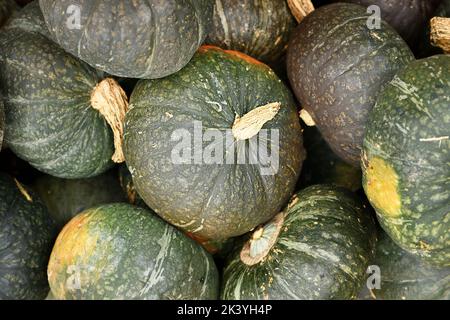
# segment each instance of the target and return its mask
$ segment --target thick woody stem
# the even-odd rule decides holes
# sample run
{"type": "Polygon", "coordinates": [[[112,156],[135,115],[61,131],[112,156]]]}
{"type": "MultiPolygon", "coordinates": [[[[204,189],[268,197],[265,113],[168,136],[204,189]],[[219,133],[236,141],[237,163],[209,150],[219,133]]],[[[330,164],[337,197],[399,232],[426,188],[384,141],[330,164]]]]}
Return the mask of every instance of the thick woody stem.
{"type": "Polygon", "coordinates": [[[439,47],[446,53],[450,53],[450,18],[434,17],[431,21],[431,43],[435,46],[439,47]]]}
{"type": "Polygon", "coordinates": [[[91,103],[92,107],[100,112],[107,122],[113,131],[115,152],[112,157],[112,160],[117,163],[124,162],[125,159],[122,146],[123,142],[124,123],[125,115],[128,109],[128,102],[126,94],[117,82],[114,79],[108,78],[101,81],[94,89],[91,95],[91,103]]]}
{"type": "Polygon", "coordinates": [[[298,23],[299,23],[309,14],[315,10],[314,6],[311,1],[312,0],[287,0],[287,2],[293,16],[294,16],[298,23]]]}

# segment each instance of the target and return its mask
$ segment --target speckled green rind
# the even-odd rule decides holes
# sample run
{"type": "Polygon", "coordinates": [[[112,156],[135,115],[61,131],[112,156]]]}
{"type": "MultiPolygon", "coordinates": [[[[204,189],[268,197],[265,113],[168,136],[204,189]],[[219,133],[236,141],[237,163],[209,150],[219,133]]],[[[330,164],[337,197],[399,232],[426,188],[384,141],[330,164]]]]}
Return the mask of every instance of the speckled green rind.
{"type": "Polygon", "coordinates": [[[384,210],[372,203],[377,212],[378,218],[383,228],[400,246],[432,263],[450,266],[450,139],[450,55],[438,55],[411,63],[406,69],[397,74],[380,95],[369,119],[363,147],[363,186],[367,194],[367,162],[374,157],[379,158],[392,167],[398,177],[397,192],[400,198],[401,207],[398,216],[388,215],[384,210]]]}
{"type": "Polygon", "coordinates": [[[426,263],[419,258],[399,248],[384,232],[377,244],[376,256],[374,264],[380,266],[381,276],[381,290],[372,290],[377,299],[392,300],[450,300],[450,267],[437,267],[426,263]]]}
{"type": "Polygon", "coordinates": [[[242,246],[236,247],[236,251],[225,267],[221,295],[222,299],[296,299],[354,299],[365,278],[365,271],[374,254],[376,237],[375,224],[370,214],[356,196],[346,189],[327,185],[315,185],[297,193],[298,202],[289,209],[277,241],[264,260],[252,266],[245,265],[239,257],[242,246]]]}
{"type": "Polygon", "coordinates": [[[114,151],[112,131],[100,113],[90,106],[90,96],[93,89],[101,79],[101,75],[81,61],[66,53],[46,37],[46,29],[37,3],[33,2],[21,11],[19,15],[5,27],[0,35],[0,88],[4,97],[6,120],[5,141],[17,156],[27,161],[35,168],[51,175],[63,178],[86,178],[100,174],[112,166],[111,157],[114,151]]]}
{"type": "Polygon", "coordinates": [[[118,76],[134,78],[161,78],[177,72],[188,63],[197,49],[203,42],[209,30],[213,13],[213,0],[139,0],[132,1],[72,0],[40,0],[39,3],[52,36],[64,49],[96,68],[118,76]],[[74,17],[75,7],[80,11],[80,27],[69,27],[71,23],[75,23],[74,17]]]}
{"type": "Polygon", "coordinates": [[[426,26],[427,22],[431,19],[436,9],[442,0],[334,0],[334,2],[348,2],[361,5],[367,8],[372,5],[377,5],[381,10],[381,15],[382,19],[389,23],[408,43],[410,46],[415,47],[420,38],[418,36],[426,26]]]}
{"type": "Polygon", "coordinates": [[[59,231],[74,216],[82,211],[98,205],[126,201],[118,180],[116,171],[111,171],[93,178],[81,179],[64,179],[53,177],[48,175],[38,178],[32,187],[44,202],[50,214],[56,222],[59,231]]]}
{"type": "Polygon", "coordinates": [[[356,191],[362,188],[361,179],[361,170],[348,164],[335,155],[321,135],[317,128],[313,127],[306,127],[303,132],[305,149],[306,147],[307,157],[304,163],[299,183],[300,188],[316,184],[331,184],[347,188],[352,191],[356,191]]]}
{"type": "Polygon", "coordinates": [[[387,23],[381,22],[380,29],[369,29],[367,23],[369,15],[364,7],[346,3],[338,3],[319,8],[304,19],[292,34],[288,49],[288,75],[293,89],[303,108],[310,113],[322,135],[336,154],[352,165],[359,166],[363,136],[368,113],[375,103],[377,95],[386,83],[402,68],[415,58],[404,41],[387,23]]]}
{"type": "Polygon", "coordinates": [[[286,51],[287,45],[291,31],[295,28],[296,22],[289,9],[286,0],[244,0],[240,1],[228,0],[212,0],[215,4],[212,28],[206,40],[206,43],[218,46],[224,49],[229,49],[243,52],[259,60],[269,63],[275,63],[283,56],[286,51]]]}
{"type": "Polygon", "coordinates": [[[13,13],[17,11],[19,7],[18,6],[15,2],[14,0],[0,0],[0,27],[2,27],[11,16],[13,13]]]}
{"type": "Polygon", "coordinates": [[[147,210],[127,204],[110,204],[84,211],[65,227],[59,236],[52,253],[48,269],[49,281],[53,296],[58,299],[217,299],[219,282],[217,269],[211,256],[192,240],[147,210]],[[71,281],[70,276],[79,278],[79,283],[71,281]],[[69,242],[76,243],[75,247],[68,246],[69,242]],[[71,253],[66,251],[72,247],[71,253]],[[70,286],[71,282],[78,285],[70,286]]]}
{"type": "MultiPolygon", "coordinates": [[[[288,90],[271,69],[262,64],[213,47],[203,47],[194,57],[190,64],[177,74],[160,80],[139,82],[131,98],[130,109],[126,117],[124,150],[127,164],[138,192],[147,204],[167,221],[202,238],[214,240],[223,239],[243,234],[274,216],[287,202],[293,191],[300,172],[304,156],[301,130],[293,98],[288,90]],[[279,166],[276,174],[262,175],[258,164],[227,164],[225,153],[218,161],[223,164],[190,164],[175,164],[172,160],[172,152],[181,141],[170,138],[177,129],[184,128],[183,137],[194,136],[194,121],[201,121],[205,132],[206,128],[219,130],[223,134],[232,128],[236,115],[242,116],[255,108],[274,102],[281,102],[281,108],[275,118],[265,124],[262,129],[277,129],[279,134],[279,166]]],[[[236,155],[235,141],[232,136],[228,144],[223,143],[223,149],[229,153],[236,155]]],[[[211,142],[205,141],[194,144],[189,141],[188,145],[192,148],[202,146],[206,153],[211,142]]],[[[266,138],[267,148],[272,149],[271,144],[275,134],[268,132],[266,138]]],[[[240,143],[241,152],[249,153],[249,146],[240,143]]],[[[261,144],[261,150],[267,149],[261,144]]]]}
{"type": "Polygon", "coordinates": [[[21,192],[13,179],[6,174],[0,172],[0,300],[45,299],[49,289],[46,274],[46,269],[54,238],[56,235],[52,220],[41,201],[28,188],[24,187],[33,202],[28,201],[21,192]]]}

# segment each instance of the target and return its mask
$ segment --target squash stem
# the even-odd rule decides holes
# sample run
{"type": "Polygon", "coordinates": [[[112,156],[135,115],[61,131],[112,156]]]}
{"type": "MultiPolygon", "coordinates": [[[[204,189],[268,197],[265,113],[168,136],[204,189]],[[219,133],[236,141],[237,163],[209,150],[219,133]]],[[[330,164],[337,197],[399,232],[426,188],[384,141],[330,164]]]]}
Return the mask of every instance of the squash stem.
{"type": "Polygon", "coordinates": [[[273,119],[277,114],[281,106],[281,103],[275,102],[254,109],[249,112],[240,118],[238,114],[232,127],[232,134],[236,140],[246,140],[251,138],[259,133],[262,128],[264,124],[273,119]]]}
{"type": "Polygon", "coordinates": [[[114,143],[115,151],[111,159],[116,163],[124,162],[125,159],[122,146],[123,142],[124,123],[125,115],[128,109],[128,102],[126,94],[117,82],[117,81],[111,78],[106,78],[96,85],[91,95],[91,103],[92,107],[100,112],[112,129],[114,136],[114,143]]]}
{"type": "Polygon", "coordinates": [[[431,41],[433,45],[441,48],[445,53],[450,54],[450,18],[434,17],[431,21],[431,41]]]}
{"type": "Polygon", "coordinates": [[[309,14],[315,10],[313,3],[309,0],[287,0],[287,2],[293,16],[294,16],[298,23],[299,23],[309,14]]]}

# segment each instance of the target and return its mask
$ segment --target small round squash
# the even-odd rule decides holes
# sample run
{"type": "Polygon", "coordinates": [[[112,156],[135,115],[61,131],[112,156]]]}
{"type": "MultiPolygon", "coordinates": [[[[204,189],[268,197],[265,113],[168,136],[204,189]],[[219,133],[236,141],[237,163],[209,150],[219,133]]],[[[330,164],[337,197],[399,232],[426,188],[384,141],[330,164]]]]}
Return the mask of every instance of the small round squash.
{"type": "Polygon", "coordinates": [[[215,0],[213,22],[211,31],[208,35],[206,43],[218,46],[224,49],[229,49],[239,51],[247,54],[257,59],[267,63],[276,63],[285,54],[290,33],[295,28],[296,24],[294,17],[291,14],[288,6],[286,0],[246,0],[242,1],[228,0],[215,0]]]}
{"type": "Polygon", "coordinates": [[[36,195],[16,180],[4,173],[0,173],[0,300],[25,300],[44,299],[47,295],[49,288],[46,275],[46,270],[56,231],[52,220],[45,207],[36,195]]]}
{"type": "Polygon", "coordinates": [[[0,33],[0,90],[4,98],[6,123],[5,141],[14,153],[40,171],[62,178],[85,178],[94,176],[104,172],[112,166],[113,162],[123,162],[121,143],[123,119],[128,105],[125,94],[116,81],[99,72],[66,52],[48,38],[48,32],[36,1],[23,9],[0,33]]]}
{"type": "Polygon", "coordinates": [[[48,277],[52,294],[55,299],[73,300],[98,299],[102,300],[119,299],[129,300],[186,299],[218,299],[218,271],[211,256],[199,245],[165,222],[148,210],[127,204],[110,204],[86,210],[75,217],[65,226],[59,235],[53,249],[48,267],[48,277]]]}
{"type": "Polygon", "coordinates": [[[355,166],[359,166],[363,136],[368,114],[375,103],[378,93],[393,77],[397,72],[415,58],[407,45],[397,33],[386,23],[382,20],[380,28],[370,29],[367,24],[370,14],[362,6],[345,3],[338,3],[319,8],[306,17],[292,34],[288,50],[288,74],[290,82],[297,97],[314,122],[333,151],[344,160],[355,166]]]}
{"type": "Polygon", "coordinates": [[[411,63],[407,68],[399,72],[380,94],[376,104],[370,115],[364,142],[362,164],[364,189],[369,200],[376,211],[379,220],[383,228],[395,242],[406,250],[421,257],[425,260],[438,265],[450,266],[450,148],[450,55],[438,55],[411,63]]]}
{"type": "Polygon", "coordinates": [[[210,26],[213,10],[213,0],[123,0],[119,1],[85,0],[38,0],[49,30],[53,38],[67,51],[96,68],[117,76],[133,78],[159,78],[169,75],[178,71],[187,64],[206,37],[210,26]]]}
{"type": "Polygon", "coordinates": [[[326,185],[316,185],[303,190],[296,194],[288,207],[271,221],[253,232],[245,244],[238,246],[225,266],[221,297],[230,300],[251,299],[272,300],[349,299],[355,298],[365,279],[365,271],[374,255],[376,236],[375,225],[371,215],[357,196],[343,188],[326,185]]]}
{"type": "Polygon", "coordinates": [[[165,79],[140,81],[134,91],[130,103],[130,111],[126,114],[125,137],[125,155],[136,189],[147,205],[167,221],[201,238],[213,240],[225,239],[243,234],[274,216],[290,198],[300,173],[304,156],[301,129],[293,97],[287,88],[269,67],[239,52],[222,50],[216,47],[206,46],[201,48],[190,63],[180,72],[165,79]]]}

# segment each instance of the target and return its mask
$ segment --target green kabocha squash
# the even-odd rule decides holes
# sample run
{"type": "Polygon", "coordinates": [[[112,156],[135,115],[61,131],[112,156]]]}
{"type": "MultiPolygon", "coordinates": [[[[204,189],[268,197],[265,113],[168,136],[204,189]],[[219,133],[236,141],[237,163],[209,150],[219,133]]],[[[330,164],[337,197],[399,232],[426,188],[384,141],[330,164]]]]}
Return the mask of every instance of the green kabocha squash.
{"type": "Polygon", "coordinates": [[[52,294],[55,299],[173,299],[216,299],[218,295],[218,273],[212,257],[196,243],[149,211],[145,209],[126,204],[110,204],[87,210],[73,218],[63,229],[57,239],[53,249],[48,267],[48,277],[52,294]]]}
{"type": "MultiPolygon", "coordinates": [[[[380,9],[381,18],[391,25],[408,43],[411,47],[415,47],[420,39],[418,36],[426,26],[436,9],[440,4],[442,0],[339,0],[339,2],[347,2],[361,5],[367,8],[372,5],[377,5],[380,9]]],[[[375,13],[371,9],[370,13],[375,13]]],[[[338,0],[333,1],[338,3],[338,0]]]]}
{"type": "Polygon", "coordinates": [[[96,177],[84,179],[62,179],[46,175],[37,179],[33,186],[33,188],[44,202],[49,212],[57,224],[59,230],[70,220],[77,214],[86,209],[103,204],[121,202],[125,202],[125,197],[118,181],[116,171],[111,171],[96,177]]]}
{"type": "Polygon", "coordinates": [[[0,37],[0,88],[3,94],[6,118],[5,143],[20,157],[39,170],[54,176],[65,178],[86,178],[100,174],[112,166],[111,158],[116,162],[124,161],[121,149],[122,125],[127,106],[126,95],[115,80],[108,78],[104,79],[102,74],[64,51],[50,40],[37,2],[33,2],[22,10],[19,15],[3,28],[0,37]]]}
{"type": "Polygon", "coordinates": [[[384,85],[391,80],[398,70],[407,65],[414,57],[407,45],[395,31],[385,22],[381,22],[380,28],[370,29],[367,24],[369,15],[364,7],[346,3],[338,3],[319,8],[306,17],[292,34],[288,50],[288,76],[294,91],[311,121],[316,124],[321,133],[334,152],[344,160],[355,166],[359,166],[362,141],[368,114],[375,103],[377,95],[384,85]]]}
{"type": "Polygon", "coordinates": [[[331,184],[344,187],[352,191],[356,191],[362,188],[361,181],[361,172],[360,168],[354,167],[341,160],[331,149],[321,135],[317,128],[313,127],[306,127],[303,133],[304,141],[307,157],[303,166],[299,182],[300,187],[318,184],[331,184]]]}
{"type": "Polygon", "coordinates": [[[304,155],[301,130],[293,98],[289,91],[269,67],[239,52],[222,50],[216,47],[206,46],[201,48],[190,63],[180,72],[164,79],[139,81],[130,100],[130,109],[126,116],[124,147],[127,165],[132,175],[136,189],[145,202],[163,218],[173,224],[204,239],[217,240],[241,235],[274,216],[290,198],[301,170],[304,155]]]}
{"type": "Polygon", "coordinates": [[[44,299],[48,293],[49,287],[46,275],[46,269],[54,239],[56,235],[53,222],[45,207],[35,194],[21,184],[15,179],[4,173],[0,173],[0,300],[21,299],[44,299]]]}
{"type": "Polygon", "coordinates": [[[40,5],[47,25],[52,36],[64,49],[96,68],[117,76],[133,78],[160,78],[177,72],[187,64],[204,40],[209,30],[213,12],[213,0],[134,0],[117,1],[51,0],[39,0],[40,5]]]}
{"type": "Polygon", "coordinates": [[[380,95],[370,116],[364,141],[362,164],[363,174],[363,186],[383,228],[395,242],[405,249],[435,264],[450,266],[450,138],[450,55],[438,55],[411,63],[407,68],[397,74],[380,95]]]}
{"type": "Polygon", "coordinates": [[[296,194],[287,209],[275,217],[272,221],[257,229],[243,246],[238,246],[225,267],[221,295],[223,299],[348,299],[355,298],[359,289],[365,280],[365,271],[374,255],[376,236],[375,223],[363,204],[355,195],[343,188],[327,185],[315,185],[303,190],[296,194]]]}
{"type": "Polygon", "coordinates": [[[14,0],[0,0],[0,27],[2,27],[11,16],[13,13],[17,11],[18,7],[14,0]]]}
{"type": "MultiPolygon", "coordinates": [[[[383,232],[377,244],[375,259],[372,265],[378,266],[380,271],[380,288],[371,290],[372,294],[369,293],[367,299],[396,300],[450,300],[450,267],[438,267],[430,265],[419,258],[402,249],[398,246],[383,232]]],[[[366,297],[368,292],[366,291],[366,297]]]]}
{"type": "Polygon", "coordinates": [[[289,9],[286,0],[246,0],[242,1],[228,0],[216,0],[215,3],[212,28],[207,38],[206,42],[210,44],[218,46],[224,49],[229,49],[242,52],[267,63],[275,63],[282,57],[286,50],[290,32],[295,28],[296,22],[289,9]]]}

